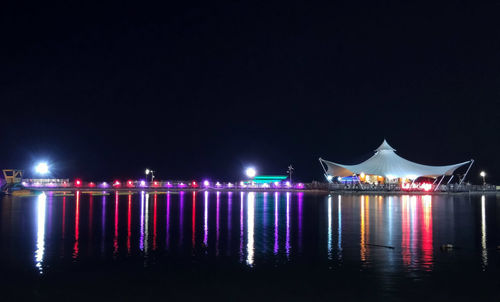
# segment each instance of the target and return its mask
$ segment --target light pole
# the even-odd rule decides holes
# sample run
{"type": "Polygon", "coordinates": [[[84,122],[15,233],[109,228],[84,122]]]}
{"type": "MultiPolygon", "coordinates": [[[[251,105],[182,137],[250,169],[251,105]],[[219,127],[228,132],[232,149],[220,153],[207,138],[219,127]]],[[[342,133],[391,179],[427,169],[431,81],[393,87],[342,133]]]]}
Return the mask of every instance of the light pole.
{"type": "Polygon", "coordinates": [[[145,170],[146,178],[147,181],[147,175],[150,174],[151,174],[151,182],[155,181],[154,180],[154,171],[149,169],[147,169],[145,170]]]}
{"type": "Polygon", "coordinates": [[[485,179],[486,174],[483,170],[482,172],[481,170],[480,175],[483,179],[483,186],[486,184],[485,179]]]}
{"type": "Polygon", "coordinates": [[[290,164],[288,167],[287,174],[289,174],[290,183],[292,183],[292,174],[294,170],[293,166],[290,164]]]}

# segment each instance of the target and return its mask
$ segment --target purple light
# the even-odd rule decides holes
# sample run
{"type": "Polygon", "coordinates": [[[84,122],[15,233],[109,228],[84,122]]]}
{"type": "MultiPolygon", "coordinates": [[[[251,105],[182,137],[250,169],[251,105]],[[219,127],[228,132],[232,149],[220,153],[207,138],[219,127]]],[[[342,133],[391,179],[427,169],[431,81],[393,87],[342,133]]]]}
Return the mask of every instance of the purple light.
{"type": "Polygon", "coordinates": [[[298,188],[304,188],[304,184],[303,183],[299,183],[295,186],[298,188]]]}
{"type": "Polygon", "coordinates": [[[165,186],[170,188],[171,186],[172,188],[172,184],[169,182],[168,181],[165,185],[165,186]]]}
{"type": "Polygon", "coordinates": [[[205,180],[203,183],[204,186],[207,187],[211,184],[210,183],[208,180],[205,180]]]}
{"type": "Polygon", "coordinates": [[[291,185],[292,184],[288,181],[285,182],[287,183],[285,183],[287,187],[290,187],[291,185]]]}
{"type": "Polygon", "coordinates": [[[140,186],[142,187],[146,187],[146,182],[143,180],[140,181],[140,186]]]}
{"type": "Polygon", "coordinates": [[[227,186],[228,187],[230,188],[234,186],[233,185],[232,183],[228,183],[227,186]]]}
{"type": "Polygon", "coordinates": [[[280,183],[278,182],[274,182],[274,186],[279,188],[280,187],[280,183]]]}
{"type": "Polygon", "coordinates": [[[109,184],[106,182],[102,182],[99,186],[103,188],[105,188],[109,187],[109,184]]]}
{"type": "Polygon", "coordinates": [[[186,187],[186,184],[183,183],[179,183],[178,186],[179,187],[181,188],[186,187]]]}
{"type": "Polygon", "coordinates": [[[221,187],[221,184],[218,182],[216,182],[216,187],[221,187]]]}
{"type": "Polygon", "coordinates": [[[264,188],[269,188],[269,184],[267,183],[265,183],[261,186],[264,188]]]}

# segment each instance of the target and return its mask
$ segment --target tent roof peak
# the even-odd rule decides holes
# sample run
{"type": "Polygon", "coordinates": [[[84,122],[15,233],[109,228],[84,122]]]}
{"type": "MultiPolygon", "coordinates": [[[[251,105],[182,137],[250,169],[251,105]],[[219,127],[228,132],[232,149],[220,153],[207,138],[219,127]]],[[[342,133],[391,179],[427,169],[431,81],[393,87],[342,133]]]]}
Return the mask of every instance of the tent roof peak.
{"type": "Polygon", "coordinates": [[[390,151],[396,151],[395,149],[390,146],[386,140],[385,138],[384,141],[382,143],[375,151],[389,150],[390,151]]]}

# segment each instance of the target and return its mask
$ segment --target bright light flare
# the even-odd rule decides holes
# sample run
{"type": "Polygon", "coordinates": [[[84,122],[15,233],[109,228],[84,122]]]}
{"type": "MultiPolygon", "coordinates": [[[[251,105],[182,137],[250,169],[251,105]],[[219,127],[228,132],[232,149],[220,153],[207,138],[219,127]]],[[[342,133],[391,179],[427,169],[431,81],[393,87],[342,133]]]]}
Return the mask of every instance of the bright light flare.
{"type": "Polygon", "coordinates": [[[36,174],[37,173],[43,175],[48,174],[49,172],[49,167],[47,163],[45,162],[39,162],[35,167],[36,174]]]}
{"type": "Polygon", "coordinates": [[[245,171],[246,176],[250,178],[254,178],[255,177],[257,173],[256,169],[252,167],[248,167],[245,171]]]}

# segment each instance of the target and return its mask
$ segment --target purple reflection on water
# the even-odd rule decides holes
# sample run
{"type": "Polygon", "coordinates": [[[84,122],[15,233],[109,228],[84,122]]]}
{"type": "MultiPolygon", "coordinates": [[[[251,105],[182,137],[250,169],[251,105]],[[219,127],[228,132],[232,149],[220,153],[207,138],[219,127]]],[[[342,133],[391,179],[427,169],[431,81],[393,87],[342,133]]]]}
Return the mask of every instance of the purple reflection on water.
{"type": "Polygon", "coordinates": [[[228,254],[230,254],[231,232],[231,228],[232,208],[232,196],[233,192],[228,192],[228,225],[227,236],[228,254]]]}
{"type": "Polygon", "coordinates": [[[144,212],[145,202],[144,198],[145,192],[143,191],[141,191],[141,204],[140,223],[140,232],[139,247],[142,252],[144,249],[144,212]]]}
{"type": "Polygon", "coordinates": [[[203,241],[205,246],[208,246],[208,195],[209,195],[208,191],[205,191],[204,198],[204,236],[204,240],[203,241]]]}
{"type": "Polygon", "coordinates": [[[298,198],[298,216],[299,214],[298,223],[298,238],[299,252],[302,252],[302,245],[303,239],[302,234],[303,206],[303,197],[304,193],[302,192],[300,192],[297,194],[298,198]]]}
{"type": "Polygon", "coordinates": [[[184,204],[184,196],[185,192],[183,191],[182,191],[178,194],[180,194],[180,201],[179,220],[179,247],[182,247],[183,239],[184,236],[182,235],[184,234],[183,227],[183,222],[184,204]]]}
{"type": "Polygon", "coordinates": [[[220,196],[220,192],[216,192],[216,255],[220,254],[219,253],[219,208],[220,196]]]}
{"type": "Polygon", "coordinates": [[[166,213],[166,248],[168,249],[170,241],[170,235],[169,237],[170,229],[170,193],[167,193],[166,200],[167,198],[166,213]]]}
{"type": "Polygon", "coordinates": [[[243,222],[243,215],[244,209],[243,211],[244,196],[244,192],[241,192],[240,195],[240,262],[244,261],[243,260],[243,246],[244,236],[243,231],[244,227],[243,222]]]}

